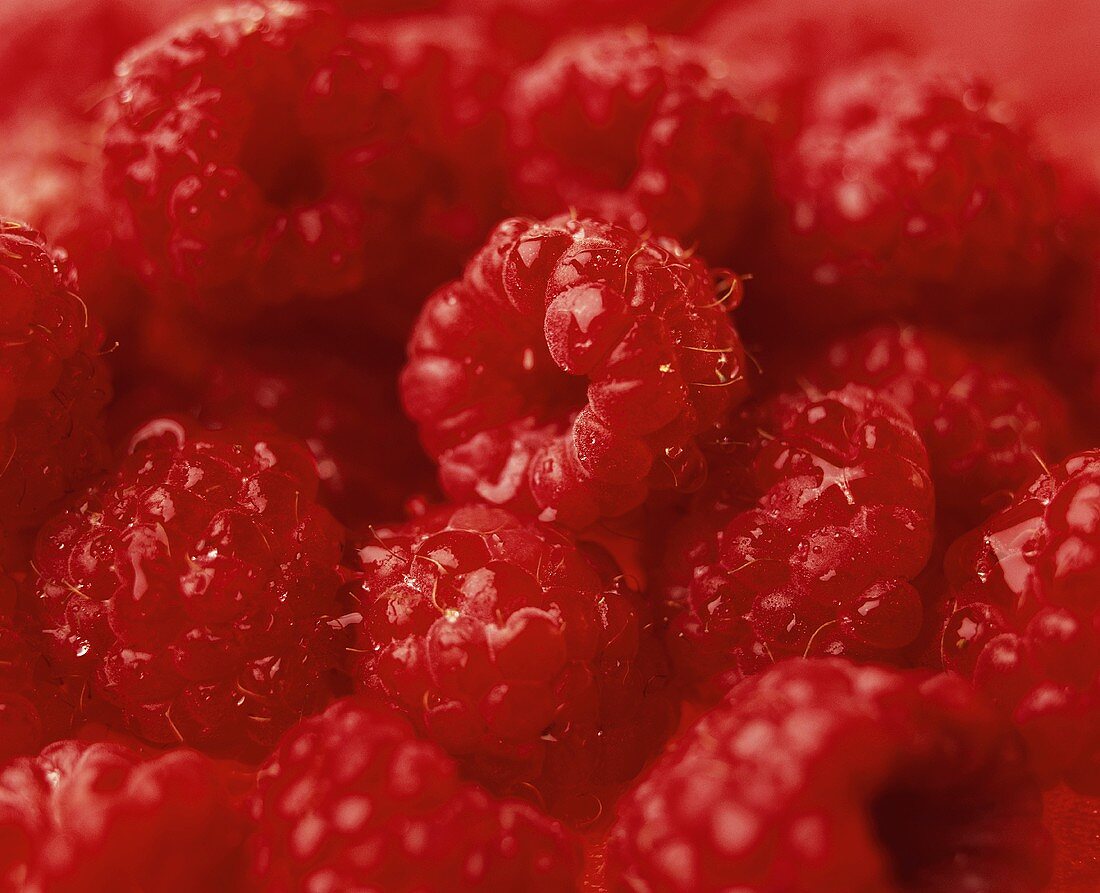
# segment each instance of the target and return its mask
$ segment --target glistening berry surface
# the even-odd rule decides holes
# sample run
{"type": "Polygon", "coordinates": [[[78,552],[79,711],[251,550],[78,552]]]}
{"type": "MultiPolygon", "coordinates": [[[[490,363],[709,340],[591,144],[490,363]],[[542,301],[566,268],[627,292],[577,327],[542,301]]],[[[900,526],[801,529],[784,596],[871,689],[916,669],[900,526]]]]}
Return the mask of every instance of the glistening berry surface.
{"type": "Polygon", "coordinates": [[[120,467],[42,529],[36,546],[37,598],[48,658],[83,691],[86,711],[116,711],[121,722],[149,740],[164,744],[183,742],[213,751],[253,756],[270,746],[293,721],[327,703],[339,654],[334,628],[342,529],[315,501],[318,484],[314,463],[306,448],[268,429],[236,428],[212,433],[170,418],[150,422],[136,435],[120,467]]]}
{"type": "Polygon", "coordinates": [[[703,470],[696,437],[745,398],[744,352],[725,307],[734,288],[727,278],[717,282],[702,261],[673,242],[589,218],[558,217],[542,222],[517,217],[500,224],[459,280],[437,291],[426,303],[412,335],[401,385],[405,409],[418,423],[425,448],[439,460],[441,486],[455,500],[481,499],[573,527],[583,527],[603,516],[620,515],[641,504],[651,489],[695,486],[703,470]]]}
{"type": "Polygon", "coordinates": [[[357,551],[360,575],[352,594],[363,613],[356,646],[361,656],[355,676],[358,685],[400,707],[422,731],[458,758],[467,774],[500,792],[532,797],[557,813],[579,823],[599,819],[619,787],[636,775],[675,725],[675,705],[666,682],[668,673],[659,641],[650,630],[645,606],[604,553],[589,553],[556,527],[520,519],[498,508],[471,506],[439,509],[406,525],[373,531],[357,551]]]}
{"type": "Polygon", "coordinates": [[[1023,357],[1009,351],[993,351],[979,343],[959,340],[929,329],[892,324],[834,342],[819,362],[801,373],[807,381],[825,390],[851,382],[866,386],[895,401],[911,415],[930,453],[940,526],[969,527],[984,519],[992,509],[1001,507],[1047,463],[1062,459],[1071,440],[1070,409],[1066,399],[1023,357]]]}
{"type": "Polygon", "coordinates": [[[862,660],[901,660],[901,650],[918,636],[924,614],[920,597],[910,582],[923,568],[932,544],[934,500],[926,451],[909,417],[892,402],[858,386],[851,385],[823,395],[783,394],[765,400],[719,429],[712,447],[711,477],[682,520],[669,532],[667,516],[652,521],[657,544],[666,543],[664,562],[658,573],[658,589],[668,612],[668,643],[679,674],[705,698],[718,697],[739,680],[787,656],[845,655],[862,660]]]}
{"type": "Polygon", "coordinates": [[[1047,782],[1064,778],[1068,783],[1094,795],[1100,793],[1100,652],[1097,639],[1100,620],[1100,450],[1079,453],[1052,467],[1019,493],[1012,504],[960,539],[950,550],[945,565],[954,612],[948,619],[941,642],[944,667],[973,679],[1013,720],[1029,744],[1033,762],[1047,782]]]}

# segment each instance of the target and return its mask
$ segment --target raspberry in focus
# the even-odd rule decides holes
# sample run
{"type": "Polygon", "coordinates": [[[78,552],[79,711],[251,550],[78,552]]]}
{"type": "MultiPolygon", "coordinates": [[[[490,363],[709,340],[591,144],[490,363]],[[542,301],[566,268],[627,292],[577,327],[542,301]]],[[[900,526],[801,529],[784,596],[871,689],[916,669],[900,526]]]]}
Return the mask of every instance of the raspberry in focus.
{"type": "Polygon", "coordinates": [[[820,395],[782,394],[765,400],[720,428],[712,448],[711,477],[681,521],[670,530],[664,517],[653,522],[657,543],[667,543],[658,582],[668,613],[668,643],[679,673],[706,701],[720,696],[741,678],[758,672],[787,656],[846,656],[862,661],[901,661],[903,648],[917,639],[923,620],[922,600],[910,581],[923,569],[932,545],[934,501],[927,454],[910,418],[891,401],[857,385],[820,395]]]}
{"type": "Polygon", "coordinates": [[[368,889],[399,893],[447,893],[470,890],[528,890],[534,893],[556,893],[575,889],[580,868],[579,848],[567,829],[523,802],[496,800],[479,787],[460,781],[453,761],[435,745],[417,738],[411,726],[391,710],[370,700],[348,698],[289,730],[260,772],[252,806],[257,824],[251,847],[255,886],[266,893],[368,889]]]}
{"type": "Polygon", "coordinates": [[[565,40],[535,64],[515,76],[505,101],[509,117],[509,158],[515,207],[523,213],[544,217],[571,209],[636,229],[673,237],[714,263],[735,268],[756,260],[746,247],[760,227],[768,193],[769,163],[765,151],[765,126],[746,105],[721,58],[686,40],[649,34],[644,30],[613,30],[565,40]]]}
{"type": "Polygon", "coordinates": [[[772,324],[804,335],[897,315],[965,328],[980,334],[1025,331],[1048,310],[1044,289],[1051,284],[1059,262],[1057,181],[1054,170],[1039,154],[1027,129],[981,80],[889,54],[841,71],[822,82],[808,106],[804,127],[776,166],[781,216],[777,246],[779,271],[766,312],[774,316],[772,324]]]}
{"type": "Polygon", "coordinates": [[[241,800],[241,784],[230,767],[218,765],[195,751],[181,750],[146,757],[120,744],[63,741],[47,746],[40,754],[11,761],[0,774],[0,890],[40,893],[81,893],[95,891],[189,893],[199,890],[226,893],[240,889],[241,860],[246,824],[241,800]]]}
{"type": "Polygon", "coordinates": [[[52,249],[38,232],[9,218],[0,218],[0,461],[0,526],[8,535],[32,531],[56,507],[59,501],[107,466],[108,453],[103,430],[102,412],[111,395],[108,373],[101,357],[103,333],[77,292],[75,273],[63,251],[52,249]]]}
{"type": "Polygon", "coordinates": [[[983,893],[1039,893],[1049,876],[1049,838],[1041,823],[1042,801],[1016,738],[991,708],[961,680],[946,675],[929,679],[832,660],[786,662],[735,687],[720,705],[689,729],[622,803],[609,846],[611,889],[695,893],[743,890],[761,893],[933,893],[967,890],[983,893]]]}
{"type": "Polygon", "coordinates": [[[955,543],[944,562],[954,611],[948,619],[942,637],[942,658],[946,668],[968,677],[1010,716],[1029,744],[1033,764],[1047,782],[1060,778],[1093,796],[1100,794],[1100,609],[1100,450],[1078,453],[1040,475],[1018,494],[1014,502],[955,543]]]}
{"type": "Polygon", "coordinates": [[[41,530],[35,553],[38,606],[49,660],[83,692],[87,711],[115,709],[126,726],[148,740],[163,744],[184,743],[214,752],[251,757],[269,747],[291,723],[328,702],[339,655],[336,625],[342,529],[315,501],[319,482],[309,450],[267,429],[239,428],[210,432],[174,419],[157,419],[138,431],[121,466],[41,530]]]}
{"type": "Polygon", "coordinates": [[[550,526],[522,520],[497,507],[441,508],[404,526],[378,530],[357,550],[360,574],[354,593],[364,619],[358,628],[358,685],[398,706],[419,729],[457,758],[468,775],[503,794],[533,797],[555,813],[581,824],[598,819],[618,789],[636,775],[675,725],[675,706],[666,682],[668,673],[658,639],[649,631],[645,607],[604,553],[587,553],[567,535],[550,526]]]}
{"type": "Polygon", "coordinates": [[[1019,488],[1031,480],[1044,464],[1063,458],[1071,441],[1070,410],[1065,398],[1021,357],[918,327],[893,325],[881,327],[838,341],[829,347],[819,363],[803,374],[823,391],[854,381],[894,400],[911,415],[930,453],[940,527],[949,521],[961,531],[981,521],[995,508],[1007,503],[1019,488]]]}
{"type": "Polygon", "coordinates": [[[717,282],[703,262],[670,240],[645,237],[625,228],[586,218],[559,217],[543,222],[520,218],[502,222],[459,280],[437,291],[424,307],[411,338],[400,386],[406,411],[418,423],[424,448],[439,461],[442,488],[456,501],[483,500],[575,528],[637,508],[651,490],[694,487],[703,469],[696,437],[745,398],[744,351],[726,310],[736,286],[725,276],[717,282]]]}

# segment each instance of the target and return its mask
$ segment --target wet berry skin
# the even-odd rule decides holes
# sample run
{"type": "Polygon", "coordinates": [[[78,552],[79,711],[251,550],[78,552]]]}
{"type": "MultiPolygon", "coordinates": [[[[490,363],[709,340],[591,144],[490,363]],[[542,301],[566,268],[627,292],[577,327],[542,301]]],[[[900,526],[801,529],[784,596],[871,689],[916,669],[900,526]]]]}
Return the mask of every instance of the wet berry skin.
{"type": "Polygon", "coordinates": [[[564,827],[521,801],[497,800],[482,789],[459,778],[454,761],[435,745],[417,737],[410,724],[391,709],[368,698],[347,698],[289,730],[260,771],[251,805],[257,828],[250,842],[252,889],[266,893],[294,893],[301,890],[375,889],[403,893],[446,893],[470,890],[530,890],[534,893],[563,893],[576,888],[581,863],[578,843],[564,827]]]}
{"type": "Polygon", "coordinates": [[[911,415],[929,451],[936,490],[938,526],[959,531],[973,526],[1003,505],[1042,468],[1042,462],[1054,462],[1064,456],[1072,439],[1069,406],[1065,398],[1023,357],[1009,350],[993,351],[977,342],[958,339],[931,329],[904,325],[888,325],[841,339],[828,347],[820,361],[801,374],[824,391],[850,381],[864,385],[894,400],[911,415]]]}
{"type": "Polygon", "coordinates": [[[612,890],[665,893],[743,890],[759,893],[955,893],[1039,893],[1049,876],[1049,838],[1041,824],[1042,801],[1012,730],[964,681],[947,675],[930,679],[829,659],[787,661],[739,685],[675,744],[622,803],[610,841],[608,874],[612,890]]]}
{"type": "Polygon", "coordinates": [[[101,355],[103,332],[78,294],[75,273],[64,252],[49,245],[40,233],[19,222],[0,217],[0,469],[0,527],[11,536],[33,531],[63,498],[107,466],[108,452],[101,414],[111,395],[109,377],[101,355]]]}
{"type": "Polygon", "coordinates": [[[1032,761],[1046,782],[1061,779],[1086,793],[1100,794],[1100,651],[1097,638],[1100,619],[1100,452],[1093,450],[1075,454],[1039,476],[1018,494],[1012,504],[954,543],[944,563],[954,612],[948,618],[941,641],[944,667],[970,678],[1011,717],[1029,745],[1032,761]]]}
{"type": "Polygon", "coordinates": [[[781,394],[765,399],[726,423],[709,446],[712,474],[675,526],[659,516],[651,524],[655,544],[665,550],[656,585],[667,611],[667,639],[679,677],[704,700],[716,699],[743,677],[757,673],[783,657],[843,655],[859,660],[902,662],[904,647],[916,639],[924,619],[921,598],[911,583],[928,559],[933,535],[933,496],[927,455],[909,417],[891,401],[853,384],[825,394],[781,394]]]}
{"type": "Polygon", "coordinates": [[[356,646],[361,655],[354,676],[359,687],[397,705],[419,729],[458,759],[466,773],[499,793],[532,797],[555,813],[579,824],[599,819],[617,790],[638,772],[675,726],[675,703],[667,683],[668,670],[658,638],[652,633],[643,599],[629,588],[606,553],[587,550],[553,526],[520,519],[499,508],[475,506],[439,508],[402,526],[373,530],[357,551],[360,574],[352,593],[362,615],[356,646]]]}
{"type": "Polygon", "coordinates": [[[726,277],[717,282],[703,262],[676,244],[598,220],[562,216],[542,222],[518,217],[502,222],[460,278],[429,298],[413,331],[400,386],[406,411],[418,424],[425,449],[439,461],[442,488],[456,501],[482,500],[577,529],[640,506],[651,490],[695,487],[704,469],[696,437],[745,398],[744,351],[725,307],[734,288],[726,277]]]}
{"type": "Polygon", "coordinates": [[[869,320],[901,316],[987,334],[1024,333],[1047,312],[1046,288],[1052,284],[1059,264],[1058,186],[1053,167],[1040,156],[1026,125],[1017,122],[985,83],[966,74],[955,75],[929,63],[891,55],[873,58],[825,79],[808,105],[804,126],[778,164],[777,189],[780,204],[773,300],[764,306],[776,325],[807,337],[822,329],[835,331],[869,320]]]}
{"type": "Polygon", "coordinates": [[[147,756],[125,745],[64,740],[48,746],[39,754],[10,761],[0,773],[0,889],[8,893],[87,893],[102,890],[136,893],[149,890],[182,893],[199,890],[227,893],[241,889],[241,857],[247,824],[241,803],[246,775],[232,766],[218,764],[196,752],[184,749],[147,756]]]}
{"type": "Polygon", "coordinates": [[[339,654],[335,625],[342,528],[315,501],[318,483],[314,463],[306,448],[269,429],[240,428],[211,432],[184,421],[157,418],[136,434],[120,466],[41,530],[35,553],[37,607],[49,660],[83,692],[85,711],[106,714],[149,740],[163,744],[185,743],[214,752],[254,757],[298,717],[327,703],[339,654]]]}

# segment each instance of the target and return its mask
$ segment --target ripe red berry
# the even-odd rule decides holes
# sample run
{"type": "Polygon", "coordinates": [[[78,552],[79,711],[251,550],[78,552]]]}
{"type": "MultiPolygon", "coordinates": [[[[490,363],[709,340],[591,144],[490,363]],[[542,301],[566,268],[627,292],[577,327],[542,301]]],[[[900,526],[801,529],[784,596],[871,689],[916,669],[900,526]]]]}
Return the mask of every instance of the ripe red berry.
{"type": "Polygon", "coordinates": [[[963,681],[944,675],[926,680],[875,667],[857,667],[840,660],[786,662],[734,688],[724,701],[689,730],[621,804],[609,848],[609,873],[619,889],[695,893],[742,890],[764,893],[831,893],[971,890],[1004,893],[1035,893],[1043,888],[1049,873],[1049,839],[1041,824],[1041,798],[1015,738],[994,713],[963,681]]]}
{"type": "Polygon", "coordinates": [[[716,284],[703,262],[669,240],[645,238],[630,230],[592,219],[561,217],[542,222],[518,218],[502,222],[461,278],[430,297],[414,330],[400,387],[407,412],[417,421],[426,449],[439,460],[442,488],[457,501],[481,499],[578,528],[639,506],[651,489],[686,487],[698,482],[701,461],[695,437],[745,398],[744,352],[724,305],[734,290],[728,279],[716,284]]]}
{"type": "Polygon", "coordinates": [[[315,504],[318,477],[307,449],[268,430],[244,427],[209,433],[170,419],[158,419],[137,434],[120,468],[41,530],[35,554],[38,606],[47,639],[47,653],[58,669],[84,687],[87,710],[115,708],[128,728],[156,743],[184,742],[214,751],[251,756],[268,746],[298,717],[325,704],[339,654],[330,621],[337,611],[338,565],[343,532],[327,512],[315,504]]]}
{"type": "Polygon", "coordinates": [[[103,334],[76,291],[75,275],[64,253],[52,250],[39,233],[20,223],[0,217],[0,461],[0,526],[8,535],[32,529],[68,494],[105,466],[108,452],[103,435],[102,410],[111,395],[108,376],[100,354],[103,334]]]}
{"type": "Polygon", "coordinates": [[[391,318],[407,326],[423,293],[458,269],[457,259],[475,246],[498,213],[488,175],[498,158],[494,142],[501,132],[490,101],[500,81],[474,31],[412,19],[349,29],[342,17],[325,7],[287,2],[241,3],[202,14],[135,50],[121,62],[106,144],[106,181],[125,211],[124,232],[138,247],[156,290],[184,313],[198,311],[219,320],[264,321],[264,309],[289,303],[306,313],[319,300],[355,295],[339,309],[350,323],[378,327],[391,318]]]}
{"type": "Polygon", "coordinates": [[[1100,604],[1100,450],[1079,453],[1042,474],[1018,495],[1013,503],[954,544],[945,564],[954,610],[943,631],[942,654],[945,668],[969,677],[1011,716],[1029,744],[1033,763],[1048,781],[1063,777],[1072,785],[1095,795],[1100,791],[1100,604]]]}
{"type": "Polygon", "coordinates": [[[643,30],[616,30],[565,40],[534,65],[516,75],[505,100],[509,119],[509,159],[515,206],[522,212],[542,217],[571,209],[633,228],[675,238],[685,245],[698,248],[708,260],[728,267],[748,262],[746,243],[759,229],[768,179],[763,123],[747,108],[734,81],[724,76],[725,64],[701,46],[676,38],[652,36],[643,30]]]}
{"type": "Polygon", "coordinates": [[[528,890],[534,893],[557,893],[574,889],[580,869],[579,846],[562,826],[521,802],[496,800],[481,789],[459,780],[454,762],[434,744],[418,739],[406,721],[387,708],[367,699],[344,699],[290,730],[261,771],[252,807],[258,825],[252,843],[255,887],[267,893],[306,891],[384,890],[388,893],[438,893],[472,890],[528,890]]]}
{"type": "Polygon", "coordinates": [[[557,814],[581,823],[598,818],[610,796],[639,771],[676,722],[659,641],[649,632],[641,599],[627,588],[605,554],[592,560],[567,535],[542,523],[523,521],[496,507],[444,508],[401,527],[376,531],[358,550],[360,577],[354,592],[362,613],[357,645],[362,654],[356,674],[357,684],[397,705],[417,727],[459,759],[468,774],[504,794],[532,795],[557,814]]]}
{"type": "Polygon", "coordinates": [[[237,782],[230,770],[193,751],[179,750],[149,758],[118,744],[63,741],[47,746],[39,755],[13,760],[0,773],[0,890],[37,893],[79,893],[96,891],[184,893],[239,890],[245,823],[237,782]]]}
{"type": "Polygon", "coordinates": [[[980,79],[944,72],[927,64],[888,55],[839,72],[822,83],[807,109],[804,127],[778,166],[779,215],[778,273],[774,275],[772,302],[761,308],[789,333],[815,334],[821,328],[838,329],[866,319],[904,315],[985,332],[1025,331],[1048,307],[1043,293],[1058,262],[1056,179],[1053,170],[1038,154],[1028,132],[980,79]]]}
{"type": "Polygon", "coordinates": [[[822,395],[778,395],[736,418],[719,432],[710,479],[679,526],[670,532],[658,520],[659,536],[668,543],[659,579],[669,614],[668,642],[679,672],[707,698],[719,696],[742,677],[755,673],[786,656],[846,655],[863,660],[900,660],[900,650],[915,640],[921,628],[923,612],[920,597],[909,581],[922,570],[932,543],[933,495],[927,455],[909,417],[892,402],[856,385],[822,395]]]}
{"type": "Polygon", "coordinates": [[[941,529],[948,523],[961,531],[987,517],[991,508],[1006,504],[1018,489],[1032,479],[1046,461],[1054,462],[1065,454],[1070,440],[1069,408],[1065,399],[1021,356],[957,340],[926,329],[891,324],[831,344],[821,360],[804,373],[809,382],[826,390],[854,381],[896,401],[913,419],[929,451],[936,489],[938,522],[941,529]]]}

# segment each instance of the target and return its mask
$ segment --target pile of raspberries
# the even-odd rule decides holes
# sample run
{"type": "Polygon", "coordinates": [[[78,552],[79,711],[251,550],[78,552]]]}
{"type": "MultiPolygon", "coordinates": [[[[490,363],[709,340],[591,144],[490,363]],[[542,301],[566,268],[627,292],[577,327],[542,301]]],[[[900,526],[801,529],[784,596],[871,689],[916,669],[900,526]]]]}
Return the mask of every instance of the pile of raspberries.
{"type": "MultiPolygon", "coordinates": [[[[1096,93],[1054,109],[1044,54],[1019,52],[1020,14],[961,23],[954,3],[778,0],[30,0],[0,10],[0,893],[1096,893],[1100,888],[1100,143],[1085,153],[1065,133],[1100,134],[1096,93]]],[[[1055,23],[1030,4],[1035,48],[1100,24],[1089,4],[1065,2],[1055,23]]]]}

